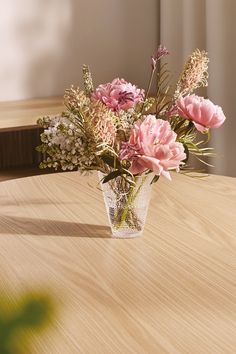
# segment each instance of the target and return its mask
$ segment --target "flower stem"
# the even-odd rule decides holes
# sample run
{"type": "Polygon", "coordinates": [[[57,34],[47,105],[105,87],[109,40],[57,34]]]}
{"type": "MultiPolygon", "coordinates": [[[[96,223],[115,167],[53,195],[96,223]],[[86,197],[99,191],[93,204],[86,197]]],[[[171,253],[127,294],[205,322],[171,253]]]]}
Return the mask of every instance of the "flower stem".
{"type": "MultiPolygon", "coordinates": [[[[133,194],[135,190],[135,186],[131,186],[130,190],[128,194],[128,197],[126,205],[121,215],[120,221],[117,226],[117,229],[121,228],[125,222],[127,217],[127,215],[129,211],[130,205],[132,204],[133,198],[133,194]]],[[[134,179],[135,183],[137,179],[137,177],[136,176],[134,179]]]]}
{"type": "MultiPolygon", "coordinates": [[[[134,211],[130,211],[130,207],[136,198],[140,191],[147,177],[144,177],[141,182],[136,192],[135,190],[135,186],[139,178],[139,177],[136,176],[134,179],[135,185],[133,186],[131,186],[128,196],[127,202],[121,215],[120,220],[120,221],[116,227],[118,229],[122,227],[126,221],[127,218],[129,213],[129,211],[135,218],[138,222],[138,219],[134,211]]],[[[138,226],[137,227],[138,229],[138,226]]]]}
{"type": "Polygon", "coordinates": [[[145,102],[148,97],[152,84],[153,79],[154,75],[155,69],[152,69],[152,70],[149,81],[148,86],[144,100],[144,102],[142,106],[141,113],[143,113],[144,107],[145,102]]]}

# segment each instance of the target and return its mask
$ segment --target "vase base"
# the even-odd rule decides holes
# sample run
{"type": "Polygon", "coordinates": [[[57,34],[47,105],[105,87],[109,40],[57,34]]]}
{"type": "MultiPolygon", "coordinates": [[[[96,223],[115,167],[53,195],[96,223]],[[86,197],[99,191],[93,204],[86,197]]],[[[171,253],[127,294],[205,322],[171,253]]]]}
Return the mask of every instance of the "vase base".
{"type": "Polygon", "coordinates": [[[143,233],[143,231],[138,231],[134,232],[136,231],[122,230],[112,230],[112,238],[118,238],[122,239],[133,238],[140,237],[143,233]]]}

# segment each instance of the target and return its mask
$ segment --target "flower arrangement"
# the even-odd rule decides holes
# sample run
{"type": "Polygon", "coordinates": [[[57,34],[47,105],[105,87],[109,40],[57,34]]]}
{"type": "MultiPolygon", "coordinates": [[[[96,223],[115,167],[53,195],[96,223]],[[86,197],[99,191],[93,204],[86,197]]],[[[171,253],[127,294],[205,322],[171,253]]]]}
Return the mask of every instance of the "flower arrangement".
{"type": "Polygon", "coordinates": [[[162,176],[171,179],[170,170],[185,173],[193,171],[192,167],[188,165],[188,159],[191,154],[203,163],[208,164],[204,159],[213,154],[212,149],[204,145],[210,140],[210,128],[218,128],[224,122],[225,118],[222,108],[214,104],[210,100],[193,94],[197,88],[207,86],[208,76],[207,72],[209,59],[206,52],[196,49],[188,58],[174,90],[170,87],[167,63],[161,64],[161,59],[170,53],[164,46],[159,46],[156,54],[151,57],[151,74],[146,92],[123,79],[116,78],[111,82],[94,87],[91,74],[88,66],[83,65],[84,90],[72,87],[66,90],[64,98],[66,110],[60,116],[39,118],[38,124],[45,129],[41,136],[42,145],[38,147],[39,151],[47,154],[47,158],[41,163],[40,168],[51,167],[55,169],[88,171],[93,170],[99,171],[104,193],[109,193],[111,202],[106,204],[110,218],[110,222],[114,230],[113,234],[122,232],[124,228],[133,230],[137,233],[143,228],[141,219],[146,217],[145,208],[137,212],[138,201],[141,197],[146,182],[150,185],[162,176]],[[155,81],[157,95],[149,96],[155,81]],[[199,138],[200,133],[207,138],[199,138]]]}

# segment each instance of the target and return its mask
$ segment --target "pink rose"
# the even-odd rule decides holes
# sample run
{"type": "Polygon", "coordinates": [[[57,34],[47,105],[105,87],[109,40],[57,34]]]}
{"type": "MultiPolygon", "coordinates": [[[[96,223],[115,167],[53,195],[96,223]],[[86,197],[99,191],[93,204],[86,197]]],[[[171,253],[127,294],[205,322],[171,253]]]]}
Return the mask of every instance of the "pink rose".
{"type": "Polygon", "coordinates": [[[183,97],[177,100],[176,104],[179,114],[183,117],[192,121],[198,131],[203,132],[207,132],[209,128],[217,128],[222,125],[226,118],[221,107],[214,104],[208,99],[194,95],[183,97]]]}
{"type": "Polygon", "coordinates": [[[151,170],[157,175],[163,175],[169,179],[171,179],[169,172],[169,170],[179,170],[179,165],[184,163],[180,161],[186,158],[183,145],[176,141],[176,136],[175,132],[171,130],[171,126],[168,122],[161,119],[156,119],[155,115],[147,115],[143,121],[138,121],[135,125],[132,131],[128,142],[123,142],[119,156],[121,160],[125,159],[131,161],[130,171],[134,174],[142,173],[146,170],[151,170]]]}
{"type": "Polygon", "coordinates": [[[113,111],[126,110],[135,106],[135,104],[143,101],[144,97],[144,90],[139,89],[134,85],[127,82],[123,79],[116,78],[110,83],[103,84],[99,85],[91,97],[92,101],[98,100],[102,102],[113,111]]]}

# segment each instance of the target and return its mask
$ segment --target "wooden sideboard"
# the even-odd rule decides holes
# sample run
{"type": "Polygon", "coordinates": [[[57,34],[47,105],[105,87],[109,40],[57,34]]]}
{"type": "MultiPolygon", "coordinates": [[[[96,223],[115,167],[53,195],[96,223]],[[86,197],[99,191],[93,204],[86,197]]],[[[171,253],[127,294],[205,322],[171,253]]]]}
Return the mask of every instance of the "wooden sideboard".
{"type": "Polygon", "coordinates": [[[62,97],[51,97],[47,98],[40,98],[22,101],[6,102],[0,102],[0,170],[19,167],[20,168],[24,166],[30,167],[37,166],[40,161],[40,154],[35,151],[35,147],[41,142],[39,136],[41,131],[36,124],[37,118],[44,115],[55,115],[59,113],[63,110],[62,97]]]}

